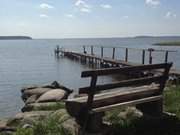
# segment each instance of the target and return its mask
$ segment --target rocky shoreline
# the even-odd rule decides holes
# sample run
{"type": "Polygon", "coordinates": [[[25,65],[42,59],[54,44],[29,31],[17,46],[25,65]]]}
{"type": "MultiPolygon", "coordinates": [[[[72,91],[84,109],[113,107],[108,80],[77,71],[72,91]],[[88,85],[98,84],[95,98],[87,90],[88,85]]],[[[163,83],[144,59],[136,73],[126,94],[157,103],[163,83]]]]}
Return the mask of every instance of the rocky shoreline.
{"type": "MultiPolygon", "coordinates": [[[[1,133],[5,134],[10,135],[14,133],[19,127],[22,128],[27,128],[32,127],[33,123],[36,121],[38,121],[50,116],[51,115],[61,115],[61,117],[70,117],[66,111],[65,108],[64,100],[68,98],[68,97],[73,91],[70,89],[64,86],[59,84],[58,82],[54,81],[53,83],[49,85],[39,86],[33,86],[22,88],[21,92],[22,94],[22,99],[24,102],[24,107],[22,107],[21,112],[20,112],[13,117],[6,120],[0,120],[0,135],[1,133]]],[[[71,125],[74,121],[75,120],[70,120],[71,122],[70,121],[71,125]]]]}

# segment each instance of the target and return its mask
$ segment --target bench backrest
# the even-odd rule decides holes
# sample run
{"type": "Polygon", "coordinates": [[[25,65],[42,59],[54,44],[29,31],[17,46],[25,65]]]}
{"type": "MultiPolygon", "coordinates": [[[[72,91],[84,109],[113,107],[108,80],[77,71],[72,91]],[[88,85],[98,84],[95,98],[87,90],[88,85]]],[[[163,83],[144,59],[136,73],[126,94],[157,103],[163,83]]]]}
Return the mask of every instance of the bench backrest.
{"type": "Polygon", "coordinates": [[[141,86],[153,83],[159,84],[159,92],[161,95],[165,86],[166,81],[168,78],[169,71],[172,65],[172,63],[163,63],[161,64],[155,64],[147,65],[133,66],[118,68],[120,67],[114,68],[96,69],[95,70],[83,71],[81,75],[82,78],[92,77],[91,78],[90,86],[81,88],[79,89],[79,93],[86,93],[88,94],[87,107],[88,110],[91,110],[93,102],[93,99],[95,94],[101,92],[99,91],[105,90],[122,87],[137,86],[137,85],[141,86]],[[131,72],[140,73],[149,72],[158,72],[158,74],[153,75],[149,76],[149,75],[136,78],[119,81],[107,84],[99,85],[97,85],[97,80],[99,76],[111,75],[116,74],[127,74],[131,72]]]}

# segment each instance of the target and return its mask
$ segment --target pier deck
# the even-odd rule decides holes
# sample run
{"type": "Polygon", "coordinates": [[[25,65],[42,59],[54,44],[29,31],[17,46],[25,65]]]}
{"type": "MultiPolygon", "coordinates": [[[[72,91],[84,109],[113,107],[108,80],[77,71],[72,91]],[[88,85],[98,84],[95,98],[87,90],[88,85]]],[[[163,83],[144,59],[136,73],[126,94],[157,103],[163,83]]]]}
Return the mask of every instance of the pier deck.
{"type": "MultiPolygon", "coordinates": [[[[133,48],[122,48],[125,49],[125,59],[123,60],[115,59],[115,47],[111,47],[113,50],[112,58],[108,57],[105,57],[103,53],[104,53],[102,49],[106,47],[101,47],[101,56],[95,55],[94,52],[94,48],[96,47],[90,46],[91,50],[91,52],[89,53],[86,52],[86,49],[84,45],[84,53],[80,52],[67,51],[60,49],[61,50],[55,52],[58,52],[65,56],[69,57],[73,59],[79,59],[84,62],[87,63],[96,64],[100,64],[101,66],[108,67],[116,67],[133,66],[144,65],[145,61],[145,53],[148,52],[149,54],[149,64],[152,64],[152,52],[156,51],[159,52],[165,52],[165,63],[168,62],[168,53],[170,52],[174,52],[176,51],[168,50],[155,50],[151,48],[149,49],[139,49],[137,50],[142,50],[142,63],[136,63],[128,61],[128,50],[133,48]]],[[[180,70],[174,69],[172,68],[169,73],[171,77],[172,76],[177,76],[175,77],[180,78],[180,70]]]]}

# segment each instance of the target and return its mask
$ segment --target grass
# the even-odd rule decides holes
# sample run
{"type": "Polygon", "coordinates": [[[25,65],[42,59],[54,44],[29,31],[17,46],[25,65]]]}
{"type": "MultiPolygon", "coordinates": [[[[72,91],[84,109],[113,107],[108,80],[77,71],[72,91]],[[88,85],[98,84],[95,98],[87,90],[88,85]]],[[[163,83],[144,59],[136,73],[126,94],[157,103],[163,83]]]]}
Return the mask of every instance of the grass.
{"type": "MultiPolygon", "coordinates": [[[[175,116],[169,116],[165,115],[165,116],[160,118],[144,117],[140,117],[137,115],[135,115],[134,111],[130,109],[128,110],[127,108],[123,108],[108,112],[106,115],[105,120],[110,123],[112,131],[111,135],[121,135],[119,134],[126,135],[180,135],[180,85],[178,86],[169,86],[164,93],[164,107],[165,111],[169,112],[174,113],[176,114],[176,118],[175,116]],[[119,115],[122,111],[126,111],[126,115],[119,115]]],[[[53,116],[50,116],[44,120],[34,123],[32,128],[25,129],[21,128],[18,128],[17,132],[12,135],[71,135],[70,131],[69,131],[62,126],[62,123],[67,120],[67,117],[60,119],[62,115],[57,115],[53,116]]]]}
{"type": "Polygon", "coordinates": [[[161,42],[153,44],[153,45],[162,46],[180,46],[180,41],[175,41],[173,42],[161,42]]]}
{"type": "Polygon", "coordinates": [[[32,128],[18,128],[16,133],[12,134],[15,135],[71,135],[71,132],[67,129],[65,129],[62,125],[63,122],[67,120],[67,118],[61,119],[60,120],[59,116],[49,116],[49,117],[41,121],[35,122],[32,126],[32,128]]]}
{"type": "Polygon", "coordinates": [[[164,98],[165,100],[164,105],[165,111],[173,113],[175,113],[178,118],[180,118],[180,85],[176,86],[170,86],[164,93],[164,98]]]}
{"type": "Polygon", "coordinates": [[[112,134],[110,135],[121,135],[119,134],[126,135],[180,135],[180,85],[175,87],[170,86],[164,93],[164,107],[165,111],[171,112],[176,114],[176,118],[175,116],[171,116],[165,115],[163,117],[159,118],[145,117],[139,117],[141,118],[136,117],[130,110],[127,114],[127,117],[119,117],[119,112],[124,110],[117,110],[109,112],[107,118],[106,116],[106,120],[110,123],[111,123],[112,129],[112,134]]]}
{"type": "Polygon", "coordinates": [[[38,107],[34,107],[34,109],[32,110],[36,111],[40,110],[43,111],[56,110],[65,108],[65,103],[62,102],[59,102],[45,106],[43,106],[43,105],[38,107]]]}

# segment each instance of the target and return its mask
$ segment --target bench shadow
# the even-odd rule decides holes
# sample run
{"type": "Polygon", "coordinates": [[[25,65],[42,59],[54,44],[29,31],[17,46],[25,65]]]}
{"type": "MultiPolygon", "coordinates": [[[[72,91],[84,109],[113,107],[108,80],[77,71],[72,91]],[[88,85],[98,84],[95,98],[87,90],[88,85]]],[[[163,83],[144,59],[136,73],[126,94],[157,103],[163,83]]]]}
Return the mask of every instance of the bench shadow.
{"type": "Polygon", "coordinates": [[[159,118],[145,117],[140,118],[133,121],[130,122],[132,123],[121,125],[123,124],[115,124],[111,125],[111,131],[110,135],[180,135],[180,119],[174,116],[171,116],[164,114],[163,117],[159,118]]]}

